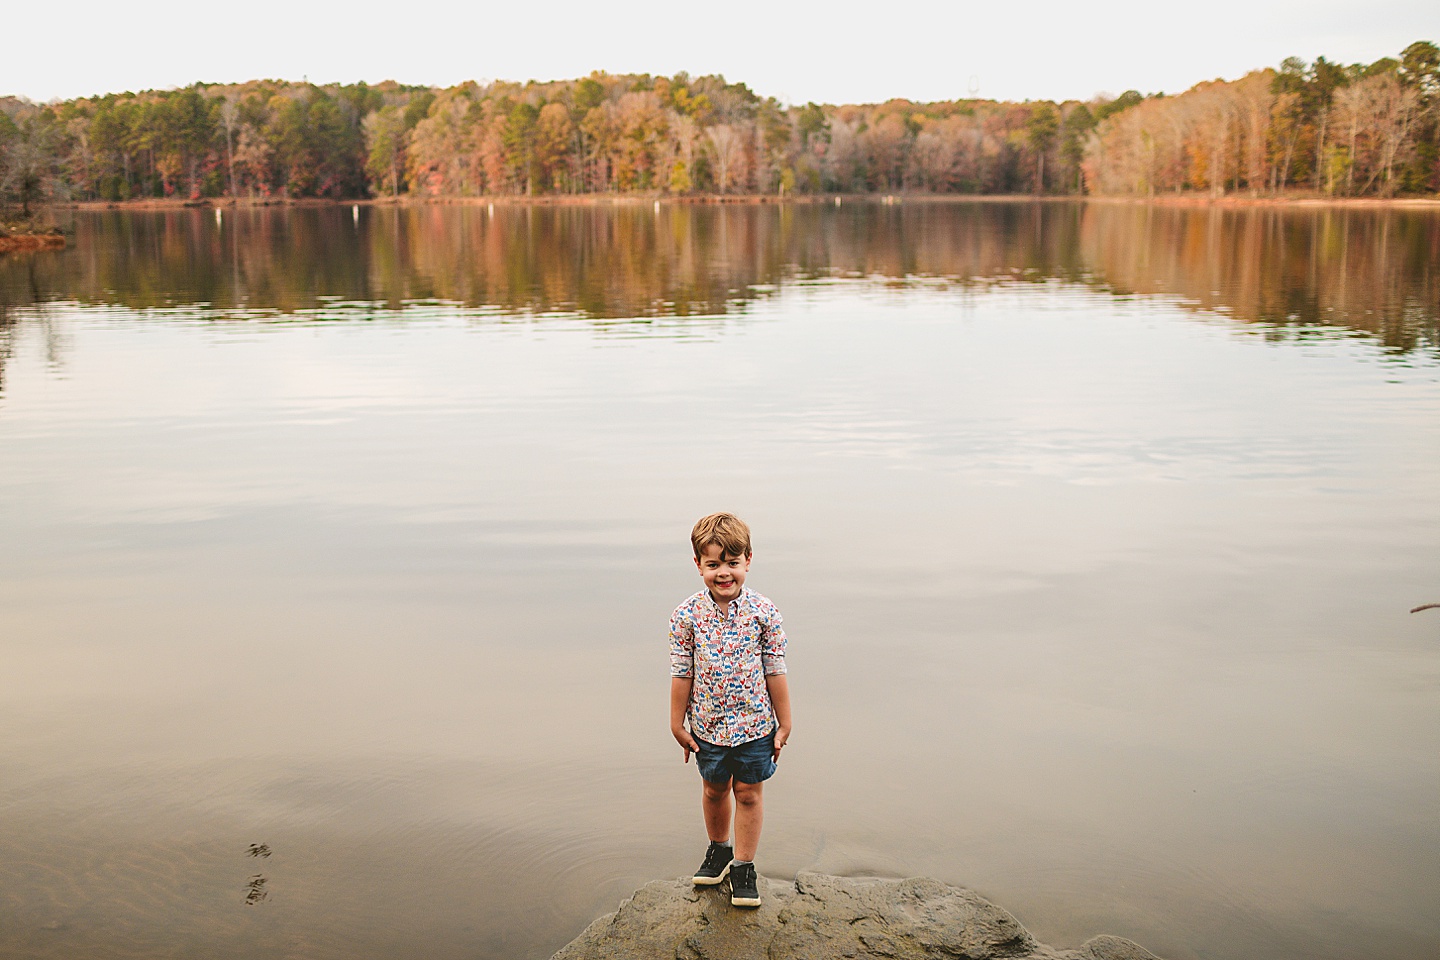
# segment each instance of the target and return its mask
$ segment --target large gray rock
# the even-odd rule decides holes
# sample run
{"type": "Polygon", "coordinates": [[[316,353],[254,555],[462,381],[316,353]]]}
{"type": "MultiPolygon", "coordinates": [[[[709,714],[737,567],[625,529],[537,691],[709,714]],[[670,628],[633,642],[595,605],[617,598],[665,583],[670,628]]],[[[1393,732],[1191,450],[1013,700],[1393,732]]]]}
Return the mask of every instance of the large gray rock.
{"type": "Polygon", "coordinates": [[[887,960],[1029,958],[1040,960],[1157,960],[1152,954],[1127,939],[1110,936],[1095,937],[1077,950],[1055,950],[1037,942],[1012,915],[968,890],[928,879],[889,880],[844,878],[801,872],[793,883],[761,879],[762,907],[742,910],[729,905],[727,886],[696,888],[688,879],[652,882],[639,890],[614,913],[596,920],[579,937],[555,954],[552,960],[821,960],[844,958],[883,958],[887,960]]]}

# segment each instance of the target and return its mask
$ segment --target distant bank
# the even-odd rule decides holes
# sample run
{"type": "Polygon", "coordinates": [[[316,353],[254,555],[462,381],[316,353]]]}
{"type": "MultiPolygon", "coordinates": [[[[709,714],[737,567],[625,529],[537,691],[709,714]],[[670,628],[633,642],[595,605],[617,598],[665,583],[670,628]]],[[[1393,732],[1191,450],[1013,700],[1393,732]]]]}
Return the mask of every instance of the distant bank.
{"type": "Polygon", "coordinates": [[[1122,196],[1037,196],[1030,194],[992,194],[970,195],[916,193],[776,196],[768,194],[710,194],[681,196],[632,193],[522,196],[430,197],[413,196],[347,199],[266,197],[262,198],[141,198],[118,201],[94,200],[49,203],[48,210],[171,210],[192,208],[327,207],[365,206],[370,207],[475,206],[500,207],[776,205],[841,206],[848,204],[891,205],[907,204],[1084,203],[1192,207],[1365,208],[1440,208],[1440,196],[1406,197],[1335,197],[1300,191],[1276,195],[1235,193],[1218,196],[1189,192],[1160,194],[1152,197],[1122,196]]]}
{"type": "Polygon", "coordinates": [[[1440,45],[1419,39],[1391,57],[1351,64],[1291,58],[1232,80],[1206,81],[1178,94],[1127,92],[1082,100],[996,101],[969,96],[929,103],[897,98],[868,104],[788,104],[720,76],[591,73],[587,77],[524,82],[467,82],[444,88],[397,83],[316,84],[263,80],[100,95],[44,104],[0,95],[0,201],[76,200],[121,201],[137,197],[347,197],[595,195],[764,197],[903,192],[951,195],[1269,196],[1302,190],[1329,197],[1386,198],[1440,194],[1440,45]]]}

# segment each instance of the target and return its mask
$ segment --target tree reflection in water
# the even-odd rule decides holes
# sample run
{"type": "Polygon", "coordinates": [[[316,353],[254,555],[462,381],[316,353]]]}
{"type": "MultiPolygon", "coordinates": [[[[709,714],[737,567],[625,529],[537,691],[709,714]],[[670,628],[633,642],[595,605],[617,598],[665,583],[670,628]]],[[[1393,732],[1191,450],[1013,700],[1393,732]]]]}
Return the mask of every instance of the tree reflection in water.
{"type": "Polygon", "coordinates": [[[15,321],[48,300],[182,312],[200,318],[349,319],[436,301],[484,313],[526,316],[562,314],[603,320],[725,315],[797,282],[838,277],[935,279],[961,284],[1072,282],[1124,295],[1161,295],[1187,306],[1265,325],[1269,337],[1328,335],[1338,327],[1360,332],[1399,352],[1436,349],[1440,339],[1440,214],[1430,210],[1330,208],[1179,208],[1126,203],[906,202],[897,204],[506,206],[371,207],[356,218],[349,207],[227,209],[219,219],[209,210],[74,212],[75,242],[67,252],[0,256],[0,358],[11,345],[15,321]]]}

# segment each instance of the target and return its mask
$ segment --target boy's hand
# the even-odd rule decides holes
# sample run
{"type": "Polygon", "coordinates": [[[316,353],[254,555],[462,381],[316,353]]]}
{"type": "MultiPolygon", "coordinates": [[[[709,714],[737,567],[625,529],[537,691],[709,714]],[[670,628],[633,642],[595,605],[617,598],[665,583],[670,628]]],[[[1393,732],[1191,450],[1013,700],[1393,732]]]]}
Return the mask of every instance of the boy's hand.
{"type": "Polygon", "coordinates": [[[692,752],[698,754],[698,745],[687,729],[683,726],[672,727],[672,734],[676,740],[684,750],[684,762],[688,763],[692,752]]]}
{"type": "Polygon", "coordinates": [[[787,727],[778,727],[775,734],[773,749],[773,761],[778,762],[781,754],[781,751],[788,741],[791,730],[787,727]]]}
{"type": "Polygon", "coordinates": [[[778,762],[782,750],[788,741],[791,731],[792,715],[787,675],[781,674],[766,675],[765,680],[773,708],[776,722],[776,729],[773,750],[773,760],[778,762]]]}

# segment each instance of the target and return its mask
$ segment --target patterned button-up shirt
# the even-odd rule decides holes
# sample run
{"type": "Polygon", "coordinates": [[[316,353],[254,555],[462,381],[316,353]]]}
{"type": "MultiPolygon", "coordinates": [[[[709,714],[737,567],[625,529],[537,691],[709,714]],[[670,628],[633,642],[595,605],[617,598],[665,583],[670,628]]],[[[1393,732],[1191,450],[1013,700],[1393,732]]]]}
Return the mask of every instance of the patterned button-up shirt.
{"type": "Polygon", "coordinates": [[[694,678],[688,712],[691,734],[701,739],[721,746],[733,746],[769,735],[777,725],[764,677],[786,673],[785,655],[787,640],[778,609],[767,598],[745,587],[724,615],[705,589],[695,594],[675,609],[670,625],[671,677],[694,678]]]}

